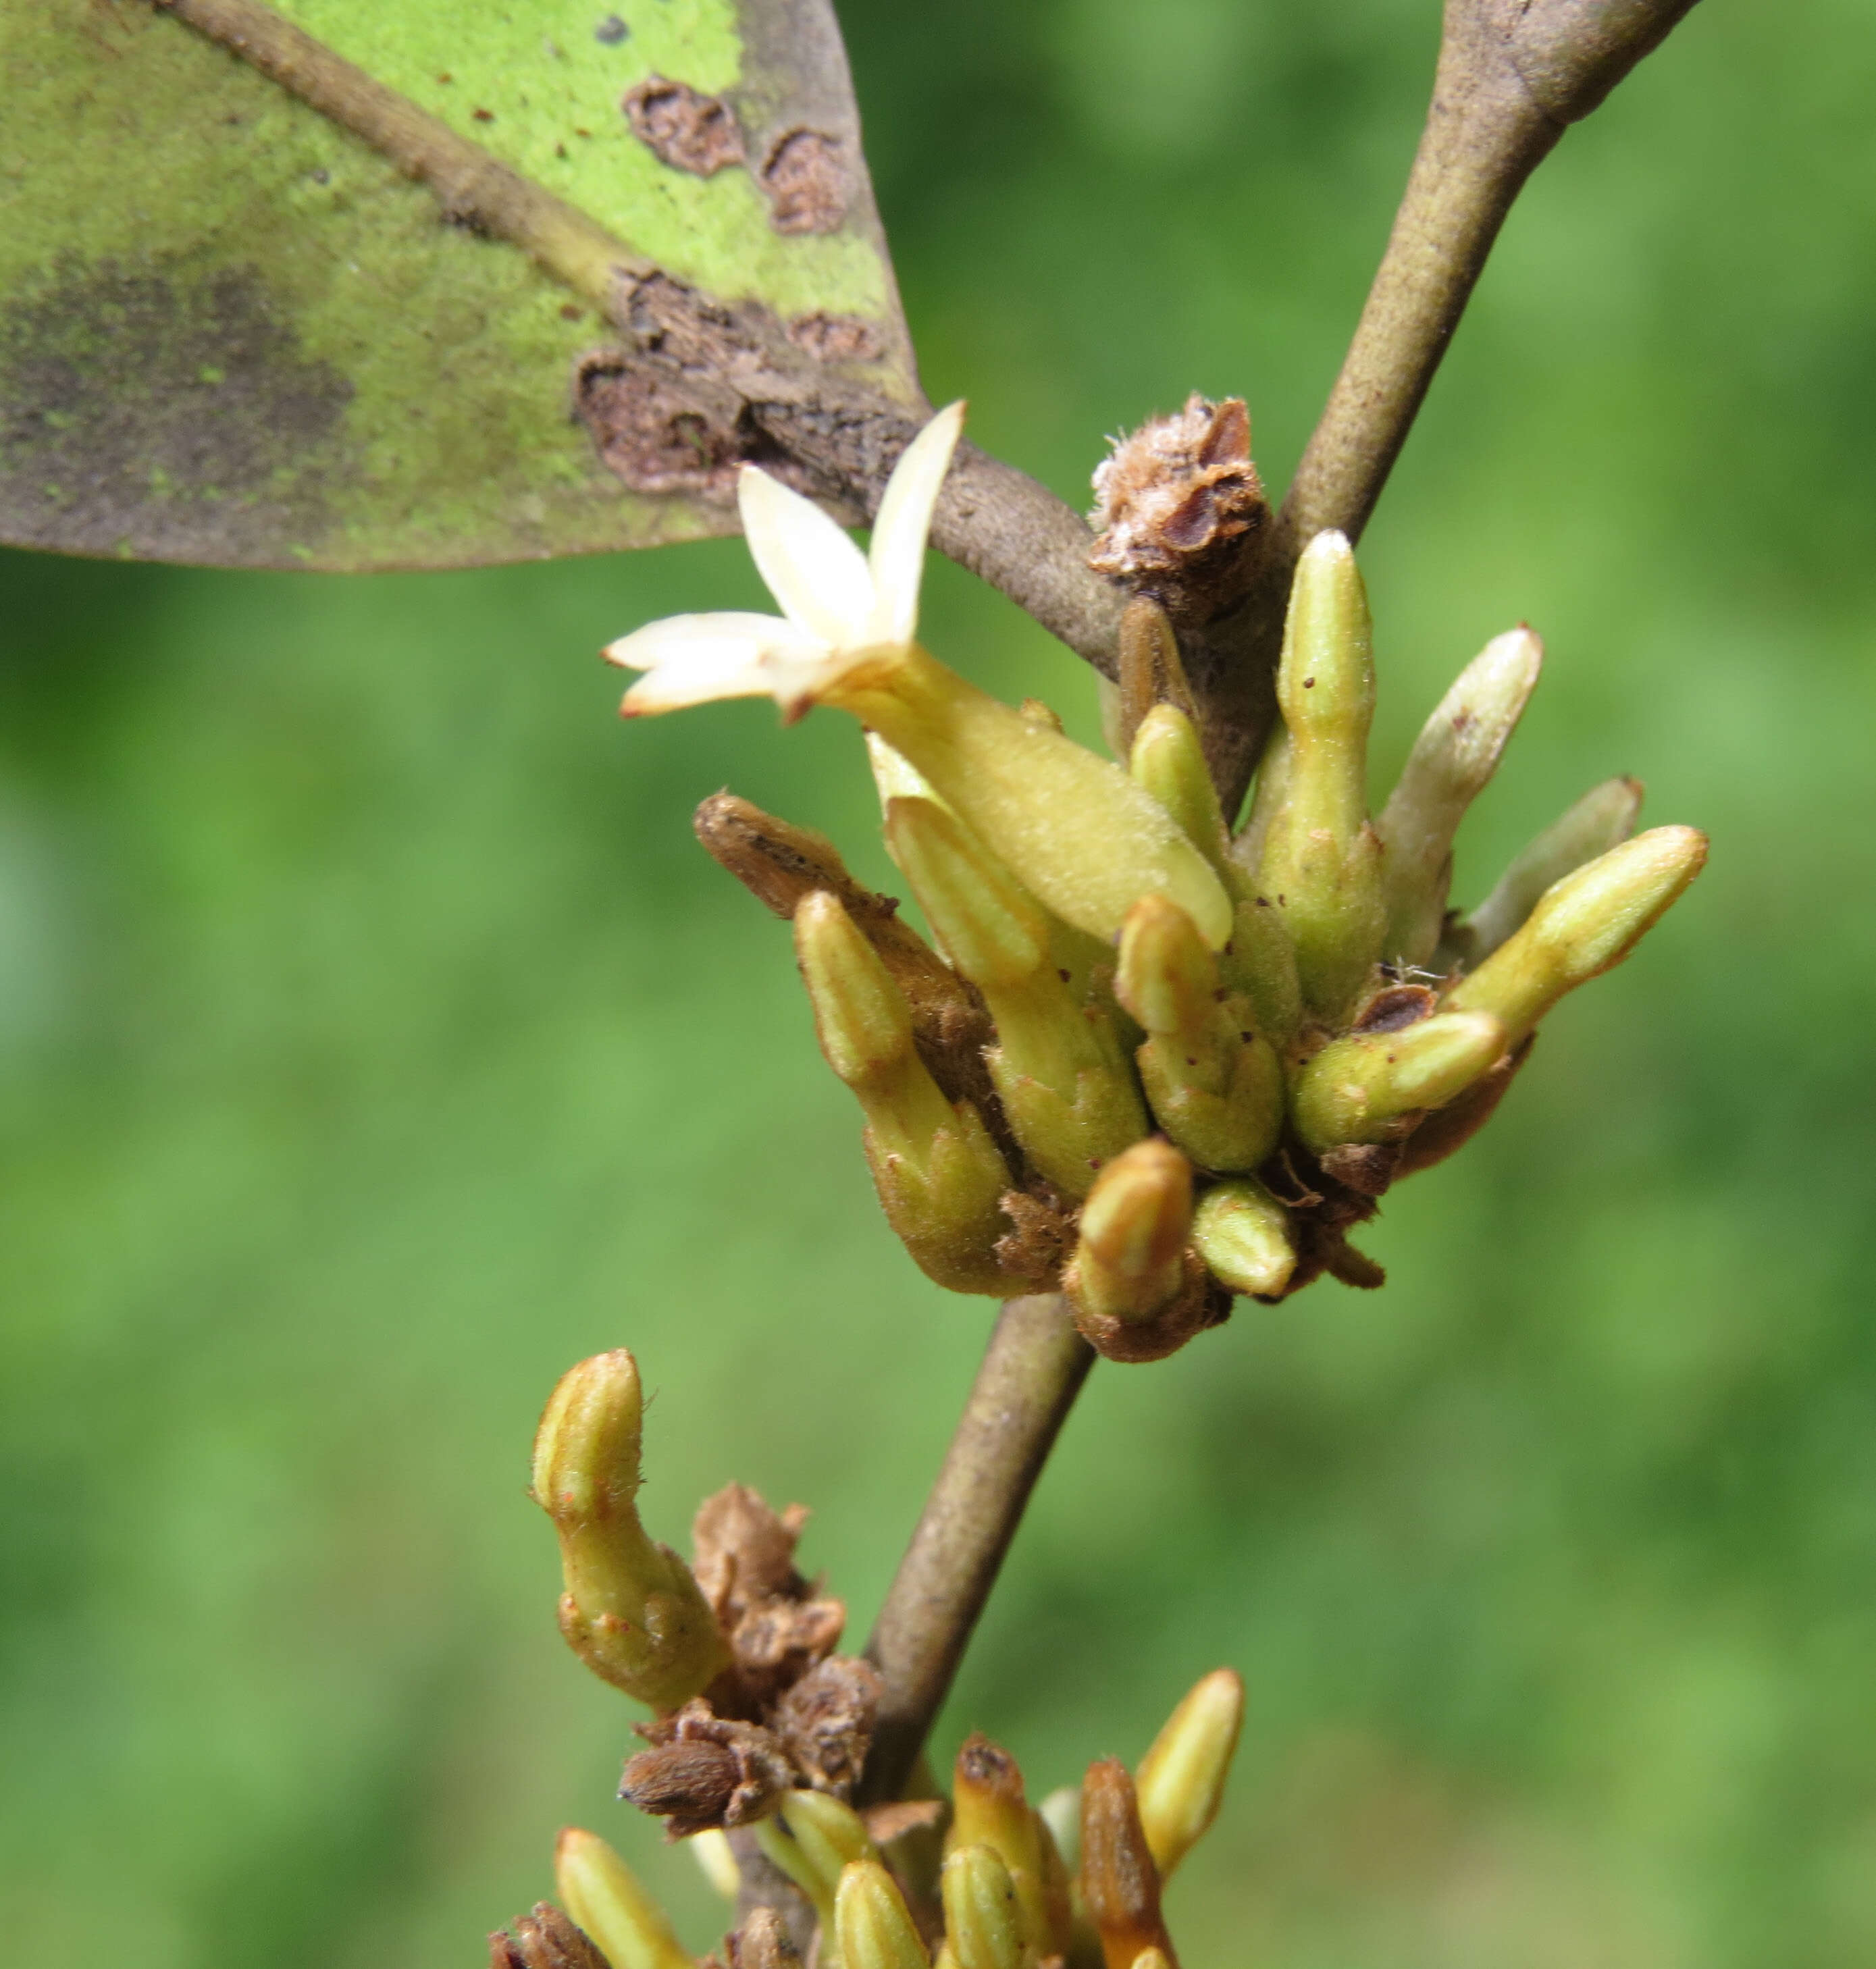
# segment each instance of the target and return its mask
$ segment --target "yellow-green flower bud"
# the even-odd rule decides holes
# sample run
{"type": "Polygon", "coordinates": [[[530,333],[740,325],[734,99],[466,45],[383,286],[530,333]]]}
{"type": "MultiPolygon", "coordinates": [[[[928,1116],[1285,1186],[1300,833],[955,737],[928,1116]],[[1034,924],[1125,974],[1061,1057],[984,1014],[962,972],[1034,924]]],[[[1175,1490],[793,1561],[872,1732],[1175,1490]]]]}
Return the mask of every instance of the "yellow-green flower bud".
{"type": "Polygon", "coordinates": [[[1220,1804],[1241,1725],[1245,1693],[1241,1678],[1232,1669],[1222,1668],[1202,1679],[1183,1698],[1159,1733],[1134,1775],[1141,1823],[1162,1883],[1170,1880],[1177,1867],[1213,1822],[1220,1804]]]}
{"type": "Polygon", "coordinates": [[[1227,884],[1231,877],[1225,820],[1196,727],[1188,714],[1169,702],[1154,705],[1141,722],[1131,747],[1128,767],[1132,777],[1160,803],[1227,884]]]}
{"type": "Polygon", "coordinates": [[[622,1858],[599,1834],[570,1827],[560,1833],[555,1853],[556,1891],[574,1922],[597,1945],[612,1969],[695,1969],[693,1960],[681,1943],[660,1908],[647,1893],[622,1858]]]}
{"type": "Polygon", "coordinates": [[[1167,1141],[1153,1137],[1137,1143],[1104,1168],[1082,1210],[1076,1249],[1063,1284],[1078,1303],[1097,1316],[1128,1322],[1147,1320],[1177,1295],[1184,1281],[1183,1255],[1193,1219],[1192,1169],[1186,1156],[1167,1141]]]}
{"type": "Polygon", "coordinates": [[[940,1880],[946,1945],[959,1969],[1021,1969],[1024,1959],[1024,1925],[1022,1912],[1008,1867],[995,1847],[981,1842],[955,1849],[945,1860],[940,1880]]]}
{"type": "Polygon", "coordinates": [[[1232,841],[1230,853],[1238,877],[1234,886],[1239,894],[1257,890],[1265,843],[1273,823],[1287,800],[1293,759],[1293,750],[1287,727],[1279,720],[1267,742],[1257,770],[1250,808],[1241,829],[1232,841]]]}
{"type": "Polygon", "coordinates": [[[853,1862],[877,1861],[878,1852],[857,1813],[838,1799],[813,1790],[794,1789],[785,1793],[774,1814],[756,1822],[754,1834],[764,1856],[793,1880],[815,1907],[825,1935],[833,1934],[836,1895],[845,1870],[853,1862]]]}
{"type": "Polygon", "coordinates": [[[1546,890],[1557,881],[1631,838],[1645,791],[1640,780],[1618,777],[1592,788],[1517,856],[1487,897],[1456,927],[1452,942],[1455,955],[1475,970],[1523,924],[1546,890]]]}
{"type": "Polygon", "coordinates": [[[1339,1144],[1383,1143],[1400,1134],[1408,1114],[1444,1106],[1486,1072],[1506,1049],[1509,1041],[1503,1023],[1488,1013],[1476,1010],[1443,1012],[1397,1031],[1349,1036],[1326,1046],[1299,1071],[1292,1094],[1292,1113],[1297,1134],[1319,1154],[1339,1144]]]}
{"type": "Polygon", "coordinates": [[[957,1291],[998,1293],[1011,1287],[997,1263],[995,1245],[1007,1228],[999,1200],[1011,1184],[1007,1168],[974,1105],[948,1101],[916,1050],[910,1008],[878,954],[834,895],[820,890],[802,900],[794,917],[797,955],[813,1005],[821,1049],[837,1075],[852,1089],[867,1115],[865,1146],[883,1208],[916,1263],[937,1283],[957,1291]]]}
{"type": "Polygon", "coordinates": [[[729,1662],[729,1650],[712,1611],[683,1560],[645,1535],[635,1507],[640,1476],[642,1403],[638,1374],[631,1354],[619,1348],[583,1362],[561,1377],[543,1413],[534,1445],[531,1494],[553,1520],[560,1542],[565,1585],[559,1609],[561,1631],[576,1653],[601,1678],[660,1712],[671,1711],[701,1692],[729,1662]]]}
{"type": "Polygon", "coordinates": [[[1184,913],[1162,898],[1149,896],[1136,903],[1123,929],[1115,990],[1122,1003],[1151,1036],[1135,1055],[1148,1098],[1167,1134],[1200,1166],[1222,1171],[1254,1168],[1274,1148],[1281,1126],[1284,1094],[1281,1068],[1271,1047],[1252,1027],[1250,1004],[1243,996],[1220,991],[1219,965],[1184,913]]]}
{"type": "Polygon", "coordinates": [[[1568,991],[1619,963],[1698,874],[1707,859],[1707,837],[1690,827],[1670,826],[1652,829],[1617,847],[1548,888],[1521,929],[1449,994],[1445,1002],[1449,1010],[1488,1013],[1502,1022],[1509,1045],[1523,1039],[1568,991]]]}
{"type": "Polygon", "coordinates": [[[710,1828],[690,1836],[684,1842],[709,1884],[722,1897],[733,1903],[738,1898],[741,1886],[740,1868],[726,1833],[720,1828],[710,1828]]]}
{"type": "Polygon", "coordinates": [[[1495,637],[1461,674],[1423,727],[1378,823],[1384,845],[1383,884],[1388,913],[1383,955],[1407,965],[1424,965],[1439,942],[1450,880],[1453,839],[1468,806],[1488,782],[1538,680],[1543,656],[1541,641],[1526,627],[1495,637]]]}
{"type": "Polygon", "coordinates": [[[1175,1961],[1160,1910],[1160,1877],[1146,1841],[1131,1776],[1118,1760],[1105,1759],[1090,1765],[1082,1789],[1081,1883],[1084,1902],[1099,1935],[1105,1969],[1132,1969],[1144,1952],[1158,1950],[1170,1964],[1175,1961]]]}
{"type": "Polygon", "coordinates": [[[947,1856],[974,1847],[988,1847],[997,1854],[1008,1873],[1019,1909],[1023,1945],[1030,1960],[1056,1950],[1060,1945],[1052,1942],[1044,1852],[1045,1828],[1027,1804],[1021,1772],[1014,1757],[979,1733],[972,1733],[959,1750],[954,1767],[953,1793],[953,1816],[946,1841],[947,1856]]]}
{"type": "Polygon", "coordinates": [[[850,669],[824,690],[824,699],[849,710],[901,753],[1044,904],[1069,923],[1099,937],[1114,935],[1130,905],[1143,893],[1164,893],[1186,908],[1215,947],[1230,936],[1231,905],[1212,869],[1158,803],[1115,765],[970,685],[916,644],[907,644],[850,669]]]}
{"type": "Polygon", "coordinates": [[[1281,916],[1268,899],[1252,898],[1238,903],[1233,937],[1221,959],[1221,974],[1228,987],[1242,992],[1250,1003],[1255,1026],[1280,1052],[1287,1047],[1300,1024],[1302,1004],[1295,950],[1281,916]]]}
{"type": "Polygon", "coordinates": [[[1013,1132],[1037,1169],[1070,1196],[1085,1194],[1099,1167],[1146,1132],[1146,1115],[1111,1023],[1097,1006],[1082,1004],[1062,976],[1046,915],[993,853],[947,808],[928,799],[894,798],[886,806],[888,845],[926,912],[938,941],[959,971],[981,989],[998,1037],[987,1062],[1013,1132]]]}
{"type": "Polygon", "coordinates": [[[1293,942],[1303,1001],[1318,1017],[1332,1023],[1341,1019],[1381,954],[1386,917],[1381,888],[1380,839],[1366,817],[1366,751],[1375,696],[1365,592],[1349,543],[1340,533],[1319,533],[1300,556],[1293,587],[1277,680],[1277,696],[1290,737],[1287,787],[1265,832],[1255,892],[1276,907],[1293,942]]]}
{"type": "Polygon", "coordinates": [[[842,1969],[930,1969],[930,1958],[899,1890],[884,1867],[875,1860],[858,1860],[846,1867],[841,1877],[836,1898],[832,1928],[842,1969]]]}
{"type": "Polygon", "coordinates": [[[1297,1256],[1290,1236],[1287,1212],[1262,1185],[1249,1177],[1238,1177],[1212,1187],[1201,1199],[1194,1215],[1192,1243],[1209,1270],[1229,1290],[1269,1300],[1282,1296],[1294,1271],[1297,1256]]]}

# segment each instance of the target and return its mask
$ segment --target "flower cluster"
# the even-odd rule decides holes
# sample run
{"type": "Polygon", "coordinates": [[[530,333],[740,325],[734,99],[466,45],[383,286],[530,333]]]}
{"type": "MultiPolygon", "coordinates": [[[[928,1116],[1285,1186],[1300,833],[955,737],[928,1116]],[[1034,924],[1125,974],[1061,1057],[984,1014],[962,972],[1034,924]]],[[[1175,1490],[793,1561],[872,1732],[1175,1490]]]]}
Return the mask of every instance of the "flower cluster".
{"type": "MultiPolygon", "coordinates": [[[[1234,1671],[1217,1669],[1189,1692],[1134,1770],[1110,1758],[1092,1764],[1082,1783],[1031,1805],[1015,1759],[978,1734],[957,1755],[951,1791],[863,1808],[855,1804],[881,1687],[870,1663],[836,1654],[845,1608],[797,1572],[794,1557],[805,1512],[774,1513],[754,1492],[732,1484],[698,1511],[691,1563],[647,1537],[637,1515],[643,1403],[636,1361],[622,1348],[579,1364],[553,1390],[536,1435],[533,1490],[559,1534],[565,1581],[560,1620],[567,1641],[593,1672],[657,1712],[638,1730],[649,1746],[626,1763],[621,1795],[663,1818],[729,1899],[738,1899],[745,1868],[773,1869],[798,1892],[753,1895],[715,1969],[930,1969],[934,1942],[940,1969],[1172,1969],[1176,1960],[1160,1911],[1160,1889],[1215,1818],[1240,1729],[1244,1688],[1234,1671]]],[[[589,1831],[566,1830],[555,1854],[559,1907],[545,1903],[491,1941],[492,1969],[696,1969],[665,1915],[608,1843],[589,1831]]]]}
{"type": "Polygon", "coordinates": [[[750,548],[784,615],[703,615],[654,623],[611,646],[611,660],[642,672],[623,707],[638,716],[734,696],[773,694],[791,721],[817,703],[845,709],[866,728],[891,852],[930,924],[936,949],[849,875],[826,842],[723,795],[699,813],[704,845],[777,912],[790,917],[823,1053],[865,1111],[865,1147],[885,1213],[917,1263],[936,1282],[962,1293],[1066,1292],[1086,1335],[1110,1358],[1157,1359],[1225,1316],[1235,1293],[1277,1300],[1326,1272],[1355,1286],[1379,1283],[1380,1270],[1346,1241],[1391,1183],[1452,1153],[1488,1118],[1528,1054],[1538,1023],[1566,993],[1621,960],[1700,870],[1705,837],[1681,826],[1631,835],[1641,790],[1624,779],[1595,788],[1528,848],[1469,914],[1447,908],[1455,832],[1491,773],[1539,676],[1540,644],[1523,628],[1493,640],[1436,708],[1378,817],[1367,809],[1367,743],[1375,697],[1367,598],[1350,546],[1332,531],[1310,542],[1294,575],[1276,690],[1282,715],[1241,829],[1227,825],[1173,657],[1163,700],[1145,713],[1118,764],[1069,740],[1045,706],[1004,705],[944,667],[915,641],[924,539],[962,420],[956,404],[927,424],[900,459],[865,554],[820,510],[755,467],[743,469],[738,495],[750,548]]]}

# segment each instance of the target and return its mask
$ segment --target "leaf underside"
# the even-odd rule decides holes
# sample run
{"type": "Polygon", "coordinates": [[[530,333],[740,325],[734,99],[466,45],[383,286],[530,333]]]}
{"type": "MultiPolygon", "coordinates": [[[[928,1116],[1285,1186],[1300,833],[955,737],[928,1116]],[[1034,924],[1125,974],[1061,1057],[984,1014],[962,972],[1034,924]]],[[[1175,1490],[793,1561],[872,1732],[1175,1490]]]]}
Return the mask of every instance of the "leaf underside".
{"type": "MultiPolygon", "coordinates": [[[[446,222],[430,192],[256,70],[143,0],[0,0],[0,80],[8,135],[0,162],[0,542],[70,553],[217,565],[350,570],[451,567],[657,544],[735,530],[734,507],[720,494],[631,492],[605,467],[570,404],[573,363],[617,339],[596,310],[511,246],[446,222]]],[[[379,0],[289,0],[276,11],[557,197],[582,207],[643,260],[722,302],[756,302],[896,398],[915,398],[910,349],[866,174],[839,37],[826,0],[472,0],[392,8],[379,0]],[[655,91],[649,141],[635,132],[623,99],[654,76],[722,100],[709,173],[660,159],[655,91]]]]}

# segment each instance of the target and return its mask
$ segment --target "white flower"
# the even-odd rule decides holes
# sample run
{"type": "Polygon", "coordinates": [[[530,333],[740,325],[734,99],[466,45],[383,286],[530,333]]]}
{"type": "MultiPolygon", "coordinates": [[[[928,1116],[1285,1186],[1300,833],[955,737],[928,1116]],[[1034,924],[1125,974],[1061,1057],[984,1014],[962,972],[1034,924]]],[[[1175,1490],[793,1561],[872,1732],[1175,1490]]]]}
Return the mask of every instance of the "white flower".
{"type": "Polygon", "coordinates": [[[719,699],[771,694],[790,717],[799,715],[835,680],[868,655],[910,646],[916,633],[923,556],[933,511],[962,428],[965,407],[960,401],[936,414],[901,454],[885,487],[867,554],[820,508],[755,465],[744,465],[738,479],[738,508],[752,557],[784,615],[725,612],[681,616],[654,622],[611,644],[604,653],[609,661],[646,673],[627,693],[621,709],[627,716],[654,715],[719,699]]]}

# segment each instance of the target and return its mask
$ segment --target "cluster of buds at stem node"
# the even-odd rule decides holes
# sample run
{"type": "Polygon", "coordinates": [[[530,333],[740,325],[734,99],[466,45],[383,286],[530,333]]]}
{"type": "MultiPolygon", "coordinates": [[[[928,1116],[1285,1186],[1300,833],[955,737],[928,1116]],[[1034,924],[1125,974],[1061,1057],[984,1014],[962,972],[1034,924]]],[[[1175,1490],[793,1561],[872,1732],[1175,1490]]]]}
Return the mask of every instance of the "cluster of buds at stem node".
{"type": "MultiPolygon", "coordinates": [[[[1179,1704],[1134,1770],[1111,1758],[1090,1765],[1081,1784],[1031,1805],[1017,1760],[980,1734],[968,1737],[955,1760],[949,1796],[860,1812],[821,1792],[788,1789],[752,1830],[756,1849],[799,1890],[813,1916],[813,1935],[800,1948],[767,1906],[749,1913],[716,1959],[734,1969],[788,1969],[804,1958],[825,1969],[1044,1969],[1050,1963],[1108,1969],[1178,1969],[1161,1903],[1164,1886],[1217,1815],[1241,1725],[1244,1685],[1232,1670],[1206,1675],[1179,1704]]],[[[693,1961],[666,1916],[616,1852],[598,1834],[572,1828],[560,1833],[554,1860],[559,1909],[543,1905],[510,1936],[492,1937],[492,1969],[693,1969],[693,1961]]],[[[719,1836],[698,1854],[714,1887],[733,1902],[741,1884],[738,1859],[719,1836]]]]}
{"type": "MultiPolygon", "coordinates": [[[[930,1277],[965,1293],[1064,1289],[1088,1338],[1114,1359],[1157,1359],[1226,1315],[1234,1294],[1277,1300],[1326,1273],[1358,1286],[1380,1283],[1380,1270],[1346,1241],[1392,1182],[1449,1154],[1486,1121],[1527,1056],[1536,1025],[1566,993],[1621,960],[1700,870],[1705,837],[1676,826],[1632,836],[1641,789],[1623,779],[1595,788],[1530,846],[1469,915],[1449,908],[1455,836],[1469,805],[1488,781],[1538,680],[1543,650],[1527,628],[1495,637],[1436,707],[1377,817],[1367,794],[1375,681],[1366,592],[1347,540],[1319,534],[1297,565],[1276,686],[1280,714],[1241,827],[1221,807],[1171,623],[1152,599],[1137,595],[1124,621],[1120,763],[1076,744],[1042,706],[1004,705],[940,664],[915,639],[923,535],[962,422],[953,405],[914,440],[892,475],[866,555],[815,506],[751,466],[740,480],[745,532],[784,615],[689,616],[641,628],[607,654],[644,673],[624,704],[637,715],[731,696],[773,693],[791,719],[817,703],[845,709],[866,728],[891,853],[931,929],[930,943],[849,874],[828,842],[722,795],[699,813],[704,845],[777,913],[790,918],[823,1051],[865,1111],[865,1149],[888,1219],[930,1277]]],[[[1228,407],[1199,405],[1154,453],[1218,477],[1212,428],[1228,407]]],[[[1230,484],[1255,488],[1229,418],[1230,484]]]]}

